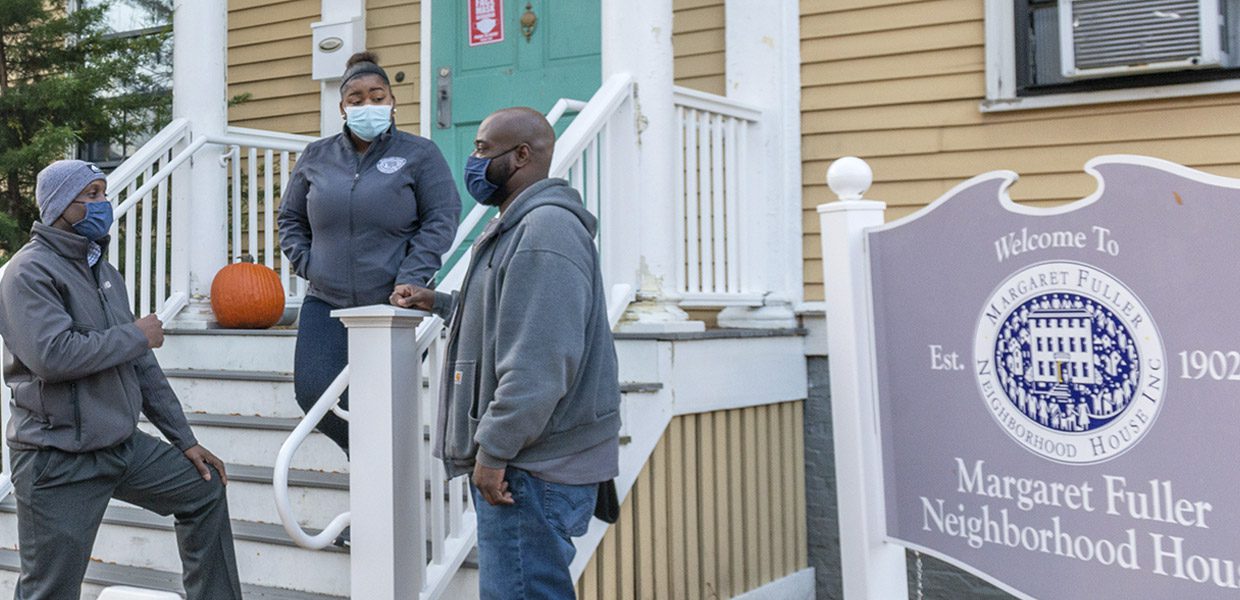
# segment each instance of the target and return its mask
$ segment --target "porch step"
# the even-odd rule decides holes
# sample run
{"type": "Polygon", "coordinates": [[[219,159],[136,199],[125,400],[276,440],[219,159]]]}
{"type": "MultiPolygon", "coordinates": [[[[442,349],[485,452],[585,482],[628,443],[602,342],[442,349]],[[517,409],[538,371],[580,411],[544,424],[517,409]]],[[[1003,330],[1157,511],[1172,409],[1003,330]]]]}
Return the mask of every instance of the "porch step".
{"type": "MultiPolygon", "coordinates": [[[[200,443],[218,456],[228,465],[251,465],[273,467],[280,449],[293,430],[301,422],[301,417],[295,418],[218,414],[187,413],[186,417],[200,443]]],[[[348,472],[348,462],[345,453],[322,433],[312,432],[302,444],[293,458],[292,466],[296,469],[309,469],[332,472],[348,472]]],[[[140,425],[141,429],[154,434],[159,430],[144,419],[140,425]]]]}
{"type": "Polygon", "coordinates": [[[171,368],[167,365],[162,365],[170,384],[180,399],[186,411],[285,418],[300,418],[303,414],[295,399],[292,371],[234,370],[195,368],[171,368]]]}
{"type": "MultiPolygon", "coordinates": [[[[233,520],[232,526],[239,573],[242,581],[253,585],[346,596],[349,588],[347,574],[349,570],[348,551],[332,546],[320,551],[310,551],[296,547],[279,525],[233,520]]],[[[180,562],[172,518],[125,506],[108,506],[94,546],[93,557],[101,561],[166,572],[179,572],[180,562]]],[[[16,539],[16,518],[0,519],[0,539],[16,539]]],[[[12,515],[16,512],[12,498],[0,503],[0,513],[12,515]]]]}
{"type": "Polygon", "coordinates": [[[293,372],[293,360],[297,331],[292,329],[256,330],[225,330],[217,329],[195,330],[173,328],[165,331],[165,341],[163,346],[155,351],[162,367],[166,369],[187,369],[272,372],[289,373],[293,372]]]}
{"type": "MultiPolygon", "coordinates": [[[[93,600],[107,587],[122,585],[183,594],[180,571],[172,572],[93,561],[87,568],[83,589],[83,600],[93,600]]],[[[335,596],[246,584],[241,587],[245,598],[252,600],[345,600],[346,596],[335,596]]],[[[17,551],[12,549],[0,549],[0,597],[12,597],[19,569],[19,556],[17,551]]]]}

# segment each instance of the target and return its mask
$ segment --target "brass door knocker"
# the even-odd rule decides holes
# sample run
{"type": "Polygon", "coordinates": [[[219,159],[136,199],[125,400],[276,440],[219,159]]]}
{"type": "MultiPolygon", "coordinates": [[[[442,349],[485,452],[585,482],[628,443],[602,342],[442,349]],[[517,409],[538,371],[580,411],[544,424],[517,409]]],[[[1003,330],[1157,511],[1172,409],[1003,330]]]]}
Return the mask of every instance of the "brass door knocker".
{"type": "Polygon", "coordinates": [[[537,15],[533,12],[531,3],[527,2],[526,8],[526,12],[521,16],[520,20],[521,30],[528,43],[531,39],[537,24],[537,15]]]}

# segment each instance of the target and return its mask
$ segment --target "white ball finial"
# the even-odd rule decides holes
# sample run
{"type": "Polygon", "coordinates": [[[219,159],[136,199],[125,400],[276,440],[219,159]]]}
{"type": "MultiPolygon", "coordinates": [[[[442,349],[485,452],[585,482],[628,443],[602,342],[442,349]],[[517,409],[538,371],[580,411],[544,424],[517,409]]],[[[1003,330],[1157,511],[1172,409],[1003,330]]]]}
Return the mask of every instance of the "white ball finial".
{"type": "Polygon", "coordinates": [[[861,200],[870,187],[873,181],[873,174],[869,165],[860,158],[850,156],[840,158],[832,163],[827,172],[827,183],[831,190],[843,201],[861,200]]]}

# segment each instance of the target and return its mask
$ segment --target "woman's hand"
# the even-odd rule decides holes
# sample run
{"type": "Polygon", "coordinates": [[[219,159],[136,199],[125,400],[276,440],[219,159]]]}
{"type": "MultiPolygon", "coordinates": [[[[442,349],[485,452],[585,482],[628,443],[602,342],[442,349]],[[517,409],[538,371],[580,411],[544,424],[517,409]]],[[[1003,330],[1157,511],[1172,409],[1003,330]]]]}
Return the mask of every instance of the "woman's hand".
{"type": "Polygon", "coordinates": [[[435,298],[435,292],[429,289],[408,284],[401,284],[396,286],[389,299],[390,303],[398,307],[429,311],[433,309],[435,298]]]}

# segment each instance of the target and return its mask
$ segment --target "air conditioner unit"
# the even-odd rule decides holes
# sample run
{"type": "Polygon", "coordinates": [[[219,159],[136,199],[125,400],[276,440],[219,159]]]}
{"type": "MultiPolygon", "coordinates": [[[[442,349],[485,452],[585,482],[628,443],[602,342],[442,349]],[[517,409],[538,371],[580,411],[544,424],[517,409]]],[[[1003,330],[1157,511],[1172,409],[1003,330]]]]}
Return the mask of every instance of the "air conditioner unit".
{"type": "Polygon", "coordinates": [[[1207,68],[1221,66],[1225,59],[1221,44],[1221,19],[1218,0],[1058,0],[1058,8],[1062,74],[1068,78],[1111,77],[1151,72],[1207,68]]]}

